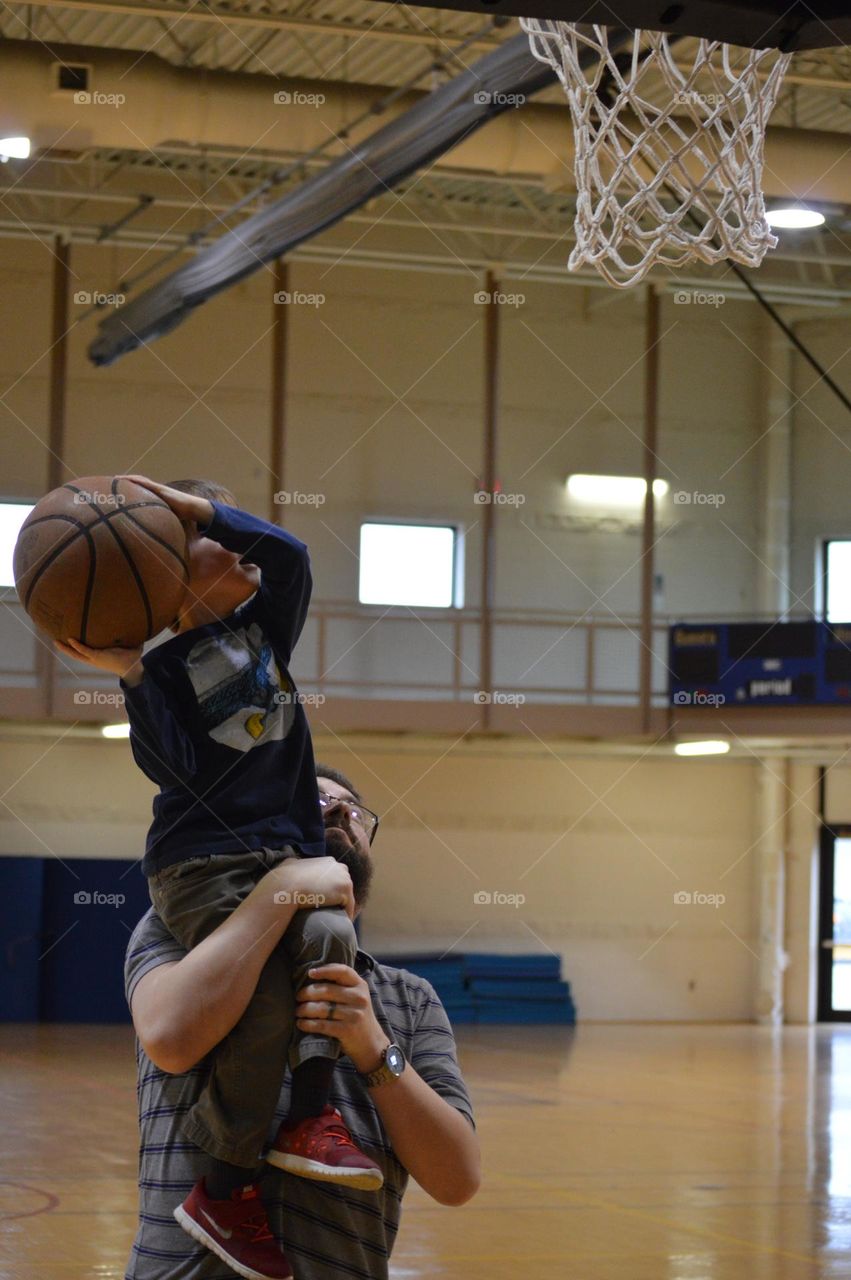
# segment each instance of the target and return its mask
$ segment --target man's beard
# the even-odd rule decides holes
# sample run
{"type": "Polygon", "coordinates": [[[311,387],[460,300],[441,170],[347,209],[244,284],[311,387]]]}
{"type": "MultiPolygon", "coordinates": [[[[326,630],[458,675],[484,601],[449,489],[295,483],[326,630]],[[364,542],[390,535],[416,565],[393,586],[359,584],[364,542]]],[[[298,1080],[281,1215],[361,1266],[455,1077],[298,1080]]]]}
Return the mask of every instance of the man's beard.
{"type": "Polygon", "coordinates": [[[368,898],[374,869],[370,857],[364,854],[355,843],[348,843],[344,832],[332,827],[325,832],[326,854],[345,865],[349,871],[352,883],[355,902],[358,908],[363,908],[368,898]]]}

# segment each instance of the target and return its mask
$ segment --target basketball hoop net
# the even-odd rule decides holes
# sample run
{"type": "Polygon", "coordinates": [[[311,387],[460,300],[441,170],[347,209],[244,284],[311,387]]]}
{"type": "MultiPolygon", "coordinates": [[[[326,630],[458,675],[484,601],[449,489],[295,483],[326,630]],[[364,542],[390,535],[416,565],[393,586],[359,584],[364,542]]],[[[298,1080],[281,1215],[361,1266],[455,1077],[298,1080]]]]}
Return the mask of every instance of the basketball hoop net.
{"type": "Polygon", "coordinates": [[[766,221],[762,182],[766,126],[791,56],[771,49],[747,49],[707,39],[698,40],[690,67],[675,64],[667,35],[648,31],[618,32],[618,45],[603,26],[581,26],[554,20],[520,19],[535,58],[552,66],[566,92],[575,134],[576,242],[568,261],[570,271],[591,264],[615,287],[635,286],[656,263],[676,267],[697,259],[710,265],[729,258],[754,268],[777,242],[766,221]]]}

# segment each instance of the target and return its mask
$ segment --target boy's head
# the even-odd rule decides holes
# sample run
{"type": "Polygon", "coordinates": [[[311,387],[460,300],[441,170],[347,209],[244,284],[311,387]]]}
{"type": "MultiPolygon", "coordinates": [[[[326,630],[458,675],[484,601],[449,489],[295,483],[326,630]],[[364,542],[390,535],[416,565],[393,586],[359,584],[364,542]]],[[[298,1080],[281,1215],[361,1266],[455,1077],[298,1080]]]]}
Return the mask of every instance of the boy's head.
{"type": "MultiPolygon", "coordinates": [[[[185,608],[172,630],[184,631],[213,620],[226,617],[255,593],[259,586],[261,572],[254,564],[242,561],[238,554],[228,551],[217,542],[200,532],[195,522],[185,522],[189,579],[185,608]]],[[[171,488],[234,507],[238,506],[236,498],[228,488],[213,481],[202,479],[186,479],[168,482],[171,488]]]]}

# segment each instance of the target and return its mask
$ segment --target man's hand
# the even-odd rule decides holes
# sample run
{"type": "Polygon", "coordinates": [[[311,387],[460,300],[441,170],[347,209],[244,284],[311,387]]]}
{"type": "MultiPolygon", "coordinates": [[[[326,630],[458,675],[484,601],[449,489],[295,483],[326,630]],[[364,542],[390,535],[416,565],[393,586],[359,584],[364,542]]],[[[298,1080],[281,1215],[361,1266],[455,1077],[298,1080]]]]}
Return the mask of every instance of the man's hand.
{"type": "Polygon", "coordinates": [[[151,480],[145,476],[135,475],[122,475],[118,479],[126,479],[146,488],[166,502],[181,521],[191,521],[205,527],[212,520],[214,513],[213,505],[210,501],[197,495],[189,494],[151,480]]]}
{"type": "Polygon", "coordinates": [[[56,641],[57,648],[69,657],[115,675],[125,680],[131,686],[140,683],[144,674],[141,662],[143,647],[133,648],[108,648],[100,649],[89,647],[74,639],[70,639],[66,642],[56,641]]]}
{"type": "Polygon", "coordinates": [[[375,1017],[369,988],[365,980],[351,967],[343,964],[328,964],[309,970],[312,981],[297,993],[297,1025],[300,1030],[337,1038],[357,1070],[363,1074],[378,1069],[382,1053],[390,1041],[375,1017]],[[335,1008],[329,1010],[331,1002],[335,1008]]]}

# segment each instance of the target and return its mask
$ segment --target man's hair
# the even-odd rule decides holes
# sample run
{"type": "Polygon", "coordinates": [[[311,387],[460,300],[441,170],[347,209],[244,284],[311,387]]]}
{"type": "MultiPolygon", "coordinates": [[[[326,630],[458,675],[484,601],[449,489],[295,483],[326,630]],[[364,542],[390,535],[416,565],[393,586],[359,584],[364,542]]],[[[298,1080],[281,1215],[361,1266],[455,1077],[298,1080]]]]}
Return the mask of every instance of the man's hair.
{"type": "Polygon", "coordinates": [[[349,791],[356,800],[363,804],[363,799],[361,795],[348,778],[340,771],[330,766],[318,763],[315,763],[315,771],[317,778],[323,777],[335,782],[349,791]]]}
{"type": "Polygon", "coordinates": [[[169,486],[182,492],[201,497],[214,502],[219,502],[236,507],[239,505],[236,498],[230,489],[214,481],[203,479],[192,478],[167,482],[169,486]]]}

